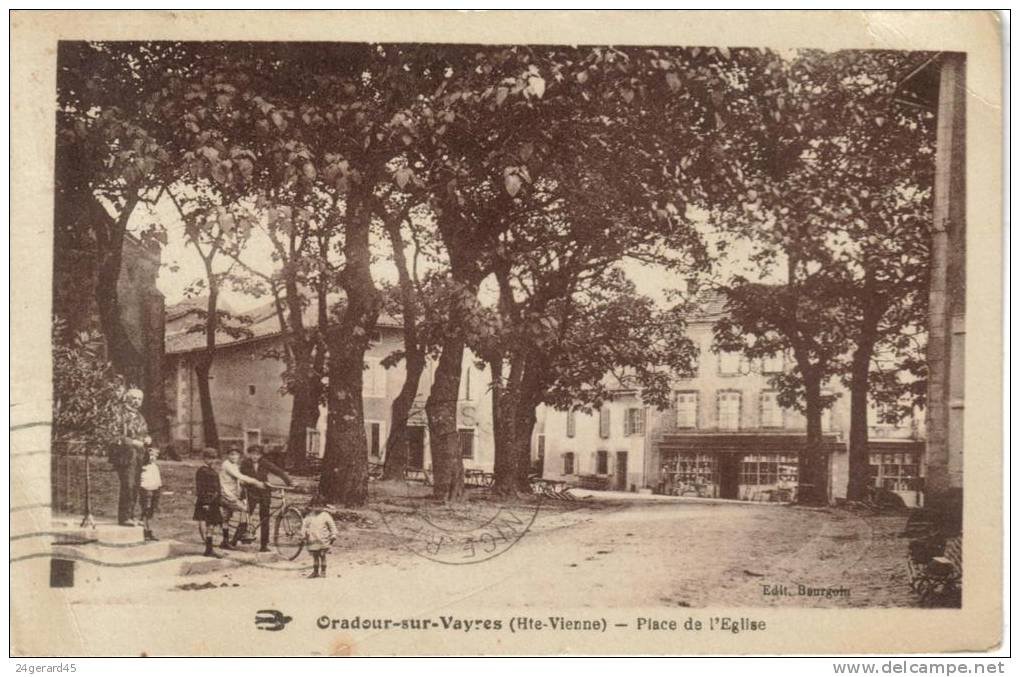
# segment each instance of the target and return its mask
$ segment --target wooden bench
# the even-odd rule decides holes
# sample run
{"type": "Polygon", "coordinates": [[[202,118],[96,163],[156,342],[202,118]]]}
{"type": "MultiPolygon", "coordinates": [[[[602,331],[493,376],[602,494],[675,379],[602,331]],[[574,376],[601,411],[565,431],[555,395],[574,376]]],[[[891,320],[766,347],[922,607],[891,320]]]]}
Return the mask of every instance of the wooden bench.
{"type": "Polygon", "coordinates": [[[494,474],[478,469],[465,469],[464,474],[464,481],[466,486],[476,488],[488,488],[492,486],[494,481],[494,474]]]}
{"type": "Polygon", "coordinates": [[[920,597],[923,604],[933,606],[959,606],[962,580],[962,536],[958,535],[946,539],[940,553],[931,539],[919,539],[911,542],[911,551],[908,555],[908,569],[911,587],[920,597]]]}
{"type": "Polygon", "coordinates": [[[415,469],[407,468],[404,472],[404,477],[405,481],[412,481],[421,482],[427,486],[432,486],[432,478],[430,472],[422,469],[415,469]]]}
{"type": "Polygon", "coordinates": [[[570,493],[570,486],[566,481],[560,480],[552,480],[540,478],[531,478],[530,482],[533,494],[541,495],[558,500],[567,500],[571,501],[578,500],[577,497],[570,493]]]}

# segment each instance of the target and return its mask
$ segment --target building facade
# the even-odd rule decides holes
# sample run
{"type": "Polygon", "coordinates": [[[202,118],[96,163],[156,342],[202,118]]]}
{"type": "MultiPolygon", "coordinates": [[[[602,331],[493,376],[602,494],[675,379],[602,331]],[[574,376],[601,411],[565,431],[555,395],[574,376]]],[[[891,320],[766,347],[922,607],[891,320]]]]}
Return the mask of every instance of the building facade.
{"type": "MultiPolygon", "coordinates": [[[[565,412],[546,409],[540,412],[535,454],[542,459],[543,477],[581,484],[591,483],[618,490],[644,489],[666,494],[749,500],[781,500],[794,497],[798,481],[798,455],[807,433],[804,415],[778,406],[777,393],[769,384],[770,377],[793,366],[782,354],[766,360],[749,360],[737,353],[717,353],[712,350],[713,326],[723,312],[722,298],[712,297],[689,326],[689,335],[699,348],[698,362],[690,374],[676,381],[671,406],[661,411],[643,404],[637,391],[622,389],[596,413],[565,412]]],[[[917,416],[894,425],[881,424],[877,411],[871,411],[869,429],[872,475],[875,485],[897,493],[909,507],[921,502],[921,462],[924,446],[917,416]]],[[[824,413],[822,422],[831,499],[845,499],[849,472],[847,445],[849,426],[849,395],[833,382],[825,393],[838,396],[834,405],[824,413]]]]}
{"type": "MultiPolygon", "coordinates": [[[[246,449],[253,444],[284,447],[287,442],[293,398],[281,390],[285,365],[282,358],[286,336],[281,329],[272,303],[247,312],[252,321],[248,328],[252,336],[238,340],[225,335],[217,338],[217,350],[210,374],[210,390],[221,445],[246,449]]],[[[175,305],[167,312],[166,397],[170,412],[172,441],[181,453],[194,453],[202,448],[202,417],[195,364],[205,345],[204,333],[191,330],[202,322],[204,299],[175,305]]],[[[391,406],[405,379],[403,363],[390,368],[383,367],[384,358],[403,347],[401,324],[383,316],[378,325],[378,338],[366,354],[363,393],[365,426],[371,462],[384,462],[385,446],[391,423],[391,406]]],[[[491,401],[487,372],[477,369],[474,358],[468,353],[464,361],[458,410],[458,425],[465,468],[492,471],[494,447],[491,420],[491,401]]],[[[436,365],[430,362],[420,381],[417,401],[411,413],[409,466],[413,468],[431,469],[428,432],[424,409],[436,365]]],[[[306,431],[306,452],[313,457],[323,456],[326,432],[326,409],[322,407],[317,426],[306,431]]]]}

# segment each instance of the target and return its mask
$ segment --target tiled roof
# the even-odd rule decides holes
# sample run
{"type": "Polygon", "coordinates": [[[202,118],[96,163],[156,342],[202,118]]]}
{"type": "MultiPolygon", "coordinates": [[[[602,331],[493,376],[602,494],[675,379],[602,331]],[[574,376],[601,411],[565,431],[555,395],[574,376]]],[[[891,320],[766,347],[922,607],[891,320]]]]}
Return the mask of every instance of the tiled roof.
{"type": "MultiPolygon", "coordinates": [[[[271,300],[240,313],[232,313],[233,315],[250,319],[249,324],[239,321],[231,322],[232,326],[246,329],[242,335],[233,336],[226,332],[217,332],[217,348],[231,345],[267,339],[283,335],[276,311],[275,302],[271,300]]],[[[192,327],[204,325],[204,317],[196,317],[196,319],[168,333],[165,338],[166,354],[181,353],[204,349],[206,340],[204,331],[188,331],[192,327]]],[[[202,304],[197,306],[184,307],[186,302],[178,304],[167,310],[167,320],[171,319],[170,314],[172,310],[176,312],[175,318],[182,317],[192,310],[205,309],[204,299],[202,304]]],[[[317,319],[317,308],[311,303],[304,308],[303,319],[306,326],[315,326],[317,319]]],[[[382,313],[376,326],[385,327],[401,327],[400,320],[382,313]]]]}
{"type": "MultiPolygon", "coordinates": [[[[172,321],[184,316],[191,312],[204,311],[207,307],[208,299],[208,295],[204,295],[185,299],[166,308],[166,321],[172,321]]],[[[233,312],[229,305],[219,302],[220,311],[233,312]]]]}

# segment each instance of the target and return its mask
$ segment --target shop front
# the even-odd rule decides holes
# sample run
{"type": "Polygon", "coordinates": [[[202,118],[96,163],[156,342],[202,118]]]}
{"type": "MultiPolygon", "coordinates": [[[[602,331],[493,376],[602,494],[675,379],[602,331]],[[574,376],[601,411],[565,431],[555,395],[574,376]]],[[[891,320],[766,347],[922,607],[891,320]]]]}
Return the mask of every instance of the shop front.
{"type": "MultiPolygon", "coordinates": [[[[694,435],[676,434],[666,436],[652,449],[657,461],[658,479],[653,486],[660,494],[768,502],[786,502],[795,500],[799,479],[798,453],[805,443],[803,435],[756,434],[694,435]]],[[[825,452],[827,457],[834,451],[842,448],[834,436],[825,436],[825,452]]]]}
{"type": "Polygon", "coordinates": [[[871,440],[869,444],[869,459],[870,473],[873,486],[893,493],[900,497],[906,507],[919,507],[923,505],[923,486],[924,480],[921,476],[922,460],[925,446],[923,442],[912,440],[871,440]]]}

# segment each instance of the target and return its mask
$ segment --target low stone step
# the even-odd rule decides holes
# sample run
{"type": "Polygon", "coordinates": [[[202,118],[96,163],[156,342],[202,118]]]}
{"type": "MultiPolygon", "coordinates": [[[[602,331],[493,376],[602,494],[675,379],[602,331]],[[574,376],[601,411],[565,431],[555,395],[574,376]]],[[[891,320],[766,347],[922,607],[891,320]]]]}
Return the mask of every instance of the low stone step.
{"type": "Polygon", "coordinates": [[[123,526],[109,522],[97,522],[94,527],[81,525],[80,520],[62,519],[54,519],[52,525],[52,532],[55,538],[62,542],[98,542],[104,544],[127,544],[144,543],[144,529],[140,526],[123,526]]]}

